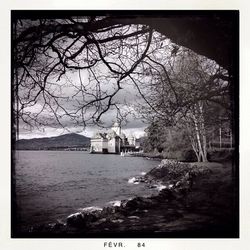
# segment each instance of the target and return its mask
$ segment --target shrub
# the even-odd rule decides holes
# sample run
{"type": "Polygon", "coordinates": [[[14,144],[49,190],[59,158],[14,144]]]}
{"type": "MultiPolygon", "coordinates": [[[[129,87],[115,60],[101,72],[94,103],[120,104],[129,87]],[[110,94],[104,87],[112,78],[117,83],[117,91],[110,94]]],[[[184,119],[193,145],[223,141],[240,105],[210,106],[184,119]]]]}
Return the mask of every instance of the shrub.
{"type": "Polygon", "coordinates": [[[234,150],[232,149],[212,149],[214,150],[209,150],[208,153],[208,160],[210,161],[219,162],[223,162],[232,160],[234,156],[234,150]]]}
{"type": "Polygon", "coordinates": [[[164,151],[162,154],[163,158],[170,159],[174,159],[178,161],[189,162],[193,162],[197,161],[197,159],[195,154],[193,150],[189,149],[179,149],[177,150],[172,150],[164,151]]]}

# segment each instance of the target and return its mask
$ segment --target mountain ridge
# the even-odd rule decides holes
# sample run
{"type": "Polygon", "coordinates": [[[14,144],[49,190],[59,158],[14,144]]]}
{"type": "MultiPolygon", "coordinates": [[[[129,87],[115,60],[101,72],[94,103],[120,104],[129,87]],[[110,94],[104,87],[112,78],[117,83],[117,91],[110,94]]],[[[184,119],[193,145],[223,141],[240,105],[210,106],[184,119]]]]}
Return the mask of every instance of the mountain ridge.
{"type": "Polygon", "coordinates": [[[74,133],[70,133],[68,134],[67,134],[56,136],[39,138],[23,139],[16,141],[15,146],[17,150],[49,150],[77,148],[86,148],[90,146],[90,138],[85,136],[74,133]]]}

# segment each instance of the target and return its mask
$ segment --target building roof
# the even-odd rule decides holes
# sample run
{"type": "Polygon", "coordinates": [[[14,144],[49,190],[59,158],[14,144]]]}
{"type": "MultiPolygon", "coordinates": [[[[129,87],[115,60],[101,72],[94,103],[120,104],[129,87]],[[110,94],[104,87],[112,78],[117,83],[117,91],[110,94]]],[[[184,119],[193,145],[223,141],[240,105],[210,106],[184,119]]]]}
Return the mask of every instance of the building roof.
{"type": "Polygon", "coordinates": [[[102,139],[106,139],[106,133],[102,133],[98,132],[91,138],[102,139]]]}
{"type": "Polygon", "coordinates": [[[110,139],[114,138],[119,137],[115,131],[111,130],[110,130],[107,135],[107,138],[110,139]]]}

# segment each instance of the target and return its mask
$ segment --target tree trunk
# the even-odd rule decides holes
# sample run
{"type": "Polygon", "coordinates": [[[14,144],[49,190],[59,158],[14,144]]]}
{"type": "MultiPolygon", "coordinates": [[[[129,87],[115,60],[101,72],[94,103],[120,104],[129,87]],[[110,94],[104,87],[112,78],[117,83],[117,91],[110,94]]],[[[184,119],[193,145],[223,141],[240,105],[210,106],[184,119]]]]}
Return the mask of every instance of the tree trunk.
{"type": "Polygon", "coordinates": [[[219,139],[220,149],[222,146],[222,138],[221,133],[222,135],[221,126],[219,129],[219,139]]]}
{"type": "Polygon", "coordinates": [[[200,113],[200,123],[201,127],[202,141],[203,152],[202,156],[202,160],[203,162],[207,162],[207,140],[206,135],[205,124],[203,112],[203,104],[201,103],[197,104],[199,105],[200,113]]]}
{"type": "Polygon", "coordinates": [[[197,161],[199,161],[199,151],[196,143],[193,137],[192,136],[188,137],[190,138],[192,149],[193,147],[193,151],[194,151],[197,158],[197,161]]]}
{"type": "Polygon", "coordinates": [[[197,142],[198,148],[198,153],[199,151],[198,156],[199,154],[198,158],[198,162],[200,162],[202,158],[202,161],[204,157],[203,156],[203,152],[201,142],[200,133],[198,125],[198,122],[196,117],[194,113],[193,116],[193,117],[195,129],[195,134],[197,142]]]}

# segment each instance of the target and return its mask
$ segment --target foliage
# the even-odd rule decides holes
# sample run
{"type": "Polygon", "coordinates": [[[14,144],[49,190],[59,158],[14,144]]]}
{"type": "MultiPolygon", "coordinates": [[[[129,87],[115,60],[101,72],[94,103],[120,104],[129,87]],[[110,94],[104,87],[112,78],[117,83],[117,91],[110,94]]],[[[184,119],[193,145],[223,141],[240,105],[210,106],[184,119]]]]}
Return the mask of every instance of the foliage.
{"type": "MultiPolygon", "coordinates": [[[[166,61],[162,60],[162,62],[150,59],[158,68],[154,70],[153,74],[154,78],[144,89],[145,93],[150,93],[145,97],[150,105],[142,107],[142,114],[146,120],[154,122],[156,119],[160,127],[167,123],[171,127],[172,131],[179,130],[177,138],[175,138],[173,144],[169,138],[165,142],[172,146],[165,146],[165,156],[169,158],[186,158],[182,155],[188,154],[192,158],[191,154],[183,151],[190,151],[190,145],[192,148],[198,161],[207,161],[207,149],[208,139],[213,132],[224,123],[225,125],[225,120],[230,121],[230,109],[229,88],[230,82],[226,71],[220,67],[214,62],[199,56],[185,49],[180,49],[179,54],[166,61]],[[189,138],[189,148],[187,148],[187,144],[178,142],[178,137],[182,141],[184,137],[189,138]]],[[[157,143],[161,143],[160,138],[157,143]]]]}
{"type": "Polygon", "coordinates": [[[144,141],[144,151],[149,152],[157,154],[161,153],[162,158],[175,159],[181,161],[195,161],[195,156],[192,150],[187,132],[184,130],[177,127],[172,127],[168,126],[168,127],[163,126],[159,123],[153,123],[146,129],[147,135],[144,141]]]}

